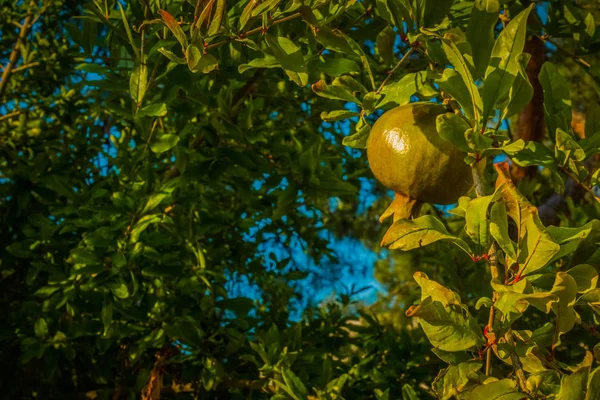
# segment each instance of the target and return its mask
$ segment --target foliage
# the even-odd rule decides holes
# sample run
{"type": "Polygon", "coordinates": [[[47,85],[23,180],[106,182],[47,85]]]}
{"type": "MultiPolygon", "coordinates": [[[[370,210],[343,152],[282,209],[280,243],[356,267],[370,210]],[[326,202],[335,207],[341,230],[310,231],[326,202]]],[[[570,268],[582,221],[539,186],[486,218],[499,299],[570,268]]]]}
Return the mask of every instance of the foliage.
{"type": "Polygon", "coordinates": [[[597,193],[600,123],[591,98],[597,94],[598,68],[589,63],[600,49],[597,11],[572,2],[395,0],[357,1],[201,0],[77,2],[54,0],[42,3],[9,1],[0,3],[3,77],[0,86],[0,251],[2,387],[6,398],[264,398],[279,399],[556,398],[593,399],[600,385],[598,332],[599,201],[597,193]],[[465,163],[472,165],[476,189],[449,214],[427,205],[418,219],[394,221],[386,235],[376,221],[389,200],[367,169],[363,148],[372,123],[384,110],[416,100],[443,102],[456,113],[438,117],[439,135],[466,151],[465,163]],[[354,301],[354,291],[318,305],[310,303],[311,286],[340,278],[338,269],[351,254],[336,254],[328,244],[335,237],[352,237],[379,252],[379,241],[393,249],[380,260],[375,274],[388,289],[371,308],[354,301]],[[528,35],[538,35],[574,50],[554,51],[540,74],[548,136],[542,143],[513,138],[505,123],[527,104],[534,90],[527,75],[528,54],[522,52],[528,35]],[[536,207],[573,182],[584,194],[568,197],[560,226],[544,226],[536,207]],[[505,157],[515,165],[540,167],[533,180],[513,182],[506,163],[491,164],[495,157],[505,157]],[[594,93],[573,93],[573,77],[563,73],[573,61],[584,69],[594,93]],[[574,134],[570,113],[584,103],[587,112],[585,137],[574,134]],[[297,261],[298,247],[319,265],[313,268],[297,261]],[[362,213],[367,194],[378,199],[362,213]]]}

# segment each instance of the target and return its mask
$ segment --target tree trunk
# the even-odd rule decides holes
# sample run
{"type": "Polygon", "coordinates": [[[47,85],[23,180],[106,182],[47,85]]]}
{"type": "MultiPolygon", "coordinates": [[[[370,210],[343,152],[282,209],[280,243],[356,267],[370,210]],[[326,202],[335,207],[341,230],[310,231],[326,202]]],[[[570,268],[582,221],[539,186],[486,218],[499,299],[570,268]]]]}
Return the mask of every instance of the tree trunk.
{"type": "MultiPolygon", "coordinates": [[[[526,71],[530,82],[533,88],[533,95],[531,100],[523,110],[518,115],[517,129],[515,131],[515,139],[522,139],[525,141],[541,141],[545,135],[546,127],[544,119],[543,90],[538,77],[542,66],[546,59],[546,51],[544,42],[538,36],[531,36],[526,42],[524,52],[531,54],[531,58],[527,66],[526,71]]],[[[533,176],[537,170],[537,166],[523,167],[513,165],[511,173],[513,180],[517,181],[522,179],[526,176],[533,176]]]]}

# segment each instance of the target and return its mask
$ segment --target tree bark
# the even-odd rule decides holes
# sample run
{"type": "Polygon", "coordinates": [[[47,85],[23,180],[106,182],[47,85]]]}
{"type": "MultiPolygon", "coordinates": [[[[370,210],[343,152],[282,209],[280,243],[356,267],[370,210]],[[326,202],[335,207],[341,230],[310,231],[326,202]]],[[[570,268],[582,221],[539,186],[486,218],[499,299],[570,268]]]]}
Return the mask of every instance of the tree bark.
{"type": "MultiPolygon", "coordinates": [[[[545,137],[546,125],[544,119],[544,103],[543,90],[538,77],[542,66],[546,59],[546,51],[544,42],[538,36],[531,36],[526,42],[524,52],[531,54],[531,58],[527,66],[526,71],[530,82],[533,88],[533,96],[531,100],[523,110],[518,115],[517,129],[515,131],[515,139],[522,139],[525,141],[540,141],[545,137]]],[[[523,167],[513,165],[511,173],[513,180],[517,181],[529,176],[533,176],[537,170],[537,166],[523,167]]]]}

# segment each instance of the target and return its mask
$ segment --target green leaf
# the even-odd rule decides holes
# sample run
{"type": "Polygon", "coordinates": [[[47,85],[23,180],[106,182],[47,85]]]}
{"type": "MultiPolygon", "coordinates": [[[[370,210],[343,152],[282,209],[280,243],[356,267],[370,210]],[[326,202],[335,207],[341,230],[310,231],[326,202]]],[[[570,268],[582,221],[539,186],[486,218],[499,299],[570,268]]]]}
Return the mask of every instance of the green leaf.
{"type": "Polygon", "coordinates": [[[112,262],[112,266],[116,268],[122,268],[126,266],[127,264],[127,260],[125,256],[121,253],[113,253],[111,258],[112,262]]]}
{"type": "Polygon", "coordinates": [[[303,400],[307,398],[307,392],[306,388],[300,379],[288,368],[282,368],[282,375],[285,382],[297,399],[303,400]]]}
{"type": "Polygon", "coordinates": [[[243,31],[246,26],[252,15],[252,12],[254,8],[258,3],[258,1],[254,0],[249,0],[243,10],[239,20],[238,29],[239,31],[243,31]]]}
{"type": "Polygon", "coordinates": [[[470,120],[474,120],[474,112],[472,99],[467,86],[459,73],[455,69],[445,68],[440,79],[436,80],[436,82],[443,91],[448,94],[458,102],[464,112],[465,116],[470,120]]]}
{"type": "Polygon", "coordinates": [[[586,367],[578,369],[570,375],[563,375],[561,381],[560,390],[556,397],[556,400],[563,400],[586,399],[586,391],[589,374],[589,367],[586,367]]]}
{"type": "Polygon", "coordinates": [[[121,3],[117,3],[119,6],[121,17],[123,24],[125,30],[129,41],[136,57],[138,60],[140,57],[140,53],[134,40],[130,28],[129,23],[128,21],[121,3]]]}
{"type": "Polygon", "coordinates": [[[35,323],[34,326],[34,331],[36,336],[40,338],[42,338],[48,335],[49,331],[46,320],[43,318],[38,318],[35,323]]]}
{"type": "Polygon", "coordinates": [[[114,296],[118,298],[119,299],[125,299],[129,297],[129,291],[126,285],[122,283],[118,283],[120,284],[113,284],[110,289],[114,296]]]}
{"type": "Polygon", "coordinates": [[[544,91],[544,113],[550,136],[554,138],[557,129],[559,128],[566,132],[570,131],[572,115],[571,99],[566,79],[559,73],[556,66],[550,62],[546,62],[542,67],[539,75],[539,79],[544,91]]]}
{"type": "Polygon", "coordinates": [[[489,229],[487,213],[490,204],[498,198],[499,194],[480,197],[471,200],[467,206],[465,215],[466,225],[465,229],[470,238],[484,250],[488,249],[491,243],[491,239],[489,236],[489,229]]]}
{"type": "Polygon", "coordinates": [[[179,24],[171,14],[164,10],[159,10],[159,15],[160,13],[162,19],[165,24],[173,34],[180,44],[183,50],[187,49],[188,45],[187,39],[182,29],[179,24]]]}
{"type": "Polygon", "coordinates": [[[482,297],[480,298],[479,298],[475,306],[476,310],[478,310],[483,307],[489,308],[493,306],[493,304],[492,300],[488,297],[482,297]]]}
{"type": "Polygon", "coordinates": [[[326,112],[322,112],[321,115],[321,119],[324,121],[331,122],[343,120],[354,117],[357,117],[361,115],[358,113],[346,110],[336,110],[334,111],[326,112]]]}
{"type": "Polygon", "coordinates": [[[483,364],[478,361],[470,361],[460,363],[457,365],[452,365],[440,371],[438,375],[433,382],[432,387],[440,400],[449,400],[462,393],[465,392],[476,384],[477,378],[477,372],[481,369],[483,364]]]}
{"type": "Polygon", "coordinates": [[[473,128],[471,128],[464,132],[465,137],[465,141],[470,148],[471,152],[475,152],[482,153],[486,150],[490,150],[493,145],[493,140],[490,136],[485,134],[481,134],[480,131],[473,128]]]}
{"type": "Polygon", "coordinates": [[[490,232],[500,247],[509,259],[516,261],[517,257],[513,241],[510,239],[508,229],[508,218],[505,204],[502,202],[496,202],[492,207],[490,215],[490,232]]]}
{"type": "Polygon", "coordinates": [[[408,0],[377,0],[377,10],[382,17],[391,24],[395,25],[399,29],[404,29],[403,22],[407,22],[407,27],[410,32],[414,30],[413,24],[414,26],[410,11],[412,8],[408,0]]]}
{"type": "Polygon", "coordinates": [[[240,64],[238,67],[238,73],[242,73],[250,69],[259,68],[277,68],[282,66],[275,57],[269,56],[268,55],[263,58],[259,58],[253,59],[249,62],[245,64],[240,64]]]}
{"type": "Polygon", "coordinates": [[[528,397],[523,393],[518,392],[517,385],[515,381],[511,379],[504,379],[478,386],[469,393],[467,400],[522,400],[528,397]]]}
{"type": "Polygon", "coordinates": [[[324,57],[322,56],[318,58],[313,58],[308,61],[308,67],[310,71],[315,71],[324,73],[331,77],[336,77],[353,72],[360,72],[360,67],[356,62],[347,58],[339,57],[334,58],[332,57],[324,57]]]}
{"type": "MultiPolygon", "coordinates": [[[[594,242],[598,239],[593,237],[600,234],[600,221],[596,220],[593,220],[588,223],[580,227],[576,228],[561,227],[549,226],[547,229],[554,241],[561,246],[560,251],[552,258],[555,260],[563,257],[579,250],[579,245],[586,241],[594,242]]],[[[586,259],[581,261],[580,257],[573,257],[572,262],[579,263],[585,263],[586,259]]]]}
{"type": "Polygon", "coordinates": [[[217,5],[208,29],[207,34],[209,36],[213,36],[217,34],[221,26],[222,21],[225,13],[226,4],[226,0],[217,0],[217,5]]]}
{"type": "Polygon", "coordinates": [[[40,288],[33,294],[38,297],[45,298],[49,297],[61,289],[61,287],[55,286],[45,286],[40,288]]]}
{"type": "Polygon", "coordinates": [[[113,306],[112,301],[109,300],[107,295],[105,299],[101,312],[101,318],[104,328],[104,334],[106,335],[111,324],[113,319],[113,306]]]}
{"type": "Polygon", "coordinates": [[[324,80],[320,80],[311,86],[313,91],[319,96],[331,99],[353,102],[358,104],[362,103],[348,90],[342,86],[332,85],[328,85],[324,80]]]}
{"type": "MultiPolygon", "coordinates": [[[[80,39],[81,40],[81,44],[84,49],[88,54],[92,54],[97,38],[97,23],[89,19],[85,19],[83,23],[83,28],[80,39]]],[[[124,15],[121,8],[126,30],[132,44],[133,44],[130,30],[124,15]]],[[[138,56],[137,49],[134,45],[133,49],[136,56],[138,56]]]]}
{"type": "Polygon", "coordinates": [[[443,361],[449,364],[456,365],[468,361],[472,359],[471,355],[467,352],[449,352],[436,348],[432,348],[432,352],[437,356],[443,361]]]}
{"type": "Polygon", "coordinates": [[[294,44],[290,39],[281,36],[275,37],[268,35],[266,37],[266,42],[272,51],[274,56],[279,62],[286,73],[298,86],[305,86],[308,82],[308,71],[303,56],[299,47],[294,44]]]}
{"type": "Polygon", "coordinates": [[[449,0],[441,2],[437,0],[416,0],[413,4],[413,13],[417,19],[418,27],[433,27],[439,23],[443,23],[442,20],[446,18],[456,0],[449,0]]]}
{"type": "Polygon", "coordinates": [[[381,94],[386,96],[377,105],[377,109],[387,108],[403,105],[409,103],[412,95],[419,93],[426,97],[431,97],[438,94],[427,80],[427,73],[423,71],[420,71],[416,73],[410,73],[406,75],[399,81],[388,84],[382,89],[381,94]]]}
{"type": "Polygon", "coordinates": [[[516,152],[506,152],[517,165],[524,167],[534,165],[539,165],[558,173],[558,168],[556,165],[553,153],[545,146],[541,143],[534,141],[528,141],[523,149],[520,149],[516,152]]]}
{"type": "Polygon", "coordinates": [[[382,58],[386,65],[390,65],[394,62],[395,58],[394,53],[394,46],[395,40],[397,35],[390,26],[386,26],[377,36],[376,41],[376,46],[378,53],[382,58]]]}
{"type": "Polygon", "coordinates": [[[218,66],[218,61],[213,55],[209,54],[202,54],[198,61],[191,70],[195,73],[197,72],[208,73],[217,68],[218,66]]]}
{"type": "Polygon", "coordinates": [[[203,338],[205,335],[202,329],[197,325],[195,321],[185,318],[187,319],[180,319],[176,321],[174,327],[173,331],[177,336],[181,336],[185,343],[200,350],[204,347],[204,343],[203,338]]]}
{"type": "Polygon", "coordinates": [[[158,193],[151,195],[141,211],[140,215],[146,214],[153,210],[165,199],[173,192],[178,181],[176,177],[176,179],[170,181],[165,184],[159,189],[158,193]]]}
{"type": "Polygon", "coordinates": [[[598,272],[594,266],[587,264],[581,264],[571,268],[566,272],[576,281],[577,289],[578,293],[585,293],[596,288],[598,281],[598,272]]]}
{"type": "Polygon", "coordinates": [[[371,85],[373,92],[376,88],[374,78],[368,59],[362,48],[356,41],[340,32],[342,36],[346,41],[355,54],[359,56],[364,69],[369,77],[371,85]]]}
{"type": "Polygon", "coordinates": [[[314,194],[317,194],[321,196],[325,195],[334,196],[351,196],[356,195],[357,189],[353,184],[335,178],[319,178],[319,183],[310,185],[309,188],[315,190],[314,194]]]}
{"type": "Polygon", "coordinates": [[[167,151],[171,149],[176,146],[180,139],[177,135],[171,134],[167,134],[161,136],[157,141],[153,142],[150,146],[151,150],[155,153],[162,153],[167,151]]]}
{"type": "Polygon", "coordinates": [[[467,243],[457,237],[450,235],[441,221],[435,217],[430,215],[425,215],[412,220],[402,219],[393,223],[386,233],[381,242],[381,246],[389,247],[391,249],[397,249],[406,251],[421,247],[442,240],[449,240],[463,250],[468,254],[473,254],[467,243]]]}
{"type": "Polygon", "coordinates": [[[298,196],[298,188],[294,185],[290,185],[284,190],[279,192],[277,199],[277,205],[271,217],[274,222],[279,219],[290,211],[295,207],[298,196]]]}
{"type": "Polygon", "coordinates": [[[139,106],[141,105],[142,101],[147,89],[147,83],[148,75],[147,66],[141,62],[137,62],[135,66],[132,71],[129,84],[130,94],[134,102],[139,106]]]}
{"type": "Polygon", "coordinates": [[[532,4],[511,20],[508,25],[504,28],[495,42],[492,52],[489,64],[486,70],[483,87],[483,122],[485,123],[491,115],[495,105],[502,102],[507,96],[519,72],[520,67],[518,57],[523,51],[526,35],[527,18],[535,5],[532,4]]]}
{"type": "MultiPolygon", "coordinates": [[[[342,75],[344,76],[337,77],[333,80],[332,85],[345,87],[354,93],[359,93],[364,95],[363,103],[368,102],[372,104],[375,100],[374,96],[378,95],[374,92],[370,92],[359,82],[350,75],[342,75]]],[[[362,108],[367,109],[367,107],[364,103],[362,108]]]]}
{"type": "MultiPolygon", "coordinates": [[[[468,109],[469,115],[473,109],[472,115],[474,119],[478,121],[482,106],[482,100],[477,87],[475,84],[469,68],[461,52],[457,47],[456,44],[448,39],[442,39],[442,46],[447,58],[461,77],[468,91],[471,105],[468,109]]],[[[467,110],[465,110],[465,114],[467,114],[467,110]]]]}
{"type": "Polygon", "coordinates": [[[551,311],[552,307],[559,299],[556,295],[550,292],[523,293],[531,290],[527,285],[527,281],[523,280],[513,285],[508,286],[502,285],[496,280],[491,282],[494,290],[498,292],[499,296],[493,306],[500,311],[508,323],[512,323],[522,316],[530,305],[532,305],[541,311],[547,313],[551,311]]]}
{"type": "Polygon", "coordinates": [[[422,301],[429,297],[436,302],[441,302],[444,306],[453,305],[461,306],[460,296],[455,292],[430,279],[424,272],[414,272],[413,277],[421,289],[421,299],[422,301]]]}
{"type": "Polygon", "coordinates": [[[571,24],[573,32],[573,37],[575,44],[576,48],[584,48],[588,46],[594,37],[596,25],[594,17],[590,12],[586,12],[585,17],[580,14],[578,16],[579,20],[577,25],[571,24]]]}
{"type": "Polygon", "coordinates": [[[587,172],[582,162],[587,158],[585,152],[573,138],[573,137],[560,128],[556,128],[556,139],[555,154],[556,161],[563,168],[567,168],[579,176],[585,176],[587,172]]]}
{"type": "Polygon", "coordinates": [[[342,144],[349,147],[360,149],[366,149],[367,145],[368,138],[370,133],[371,127],[365,120],[361,118],[359,122],[356,126],[356,132],[351,135],[347,136],[343,138],[342,144]]]}
{"type": "Polygon", "coordinates": [[[139,237],[151,224],[155,224],[161,222],[161,217],[157,213],[152,215],[148,215],[144,216],[138,220],[131,230],[130,239],[130,243],[135,243],[138,241],[139,237]]]}
{"type": "Polygon", "coordinates": [[[202,57],[202,53],[200,49],[195,45],[191,44],[187,47],[186,52],[186,58],[188,67],[190,71],[195,72],[197,71],[196,67],[202,57]]]}
{"type": "Polygon", "coordinates": [[[167,115],[167,107],[165,103],[155,103],[146,106],[141,109],[137,114],[138,117],[143,117],[147,116],[160,117],[167,115]]]}
{"type": "Polygon", "coordinates": [[[558,272],[551,293],[555,294],[560,300],[552,305],[552,311],[557,315],[557,340],[555,346],[561,345],[561,336],[573,328],[577,319],[577,315],[573,307],[576,297],[578,289],[575,279],[566,273],[562,272],[558,272]]]}
{"type": "Polygon", "coordinates": [[[311,8],[304,5],[299,8],[301,14],[306,22],[313,28],[316,40],[328,49],[344,54],[357,57],[359,58],[370,79],[372,89],[375,90],[375,84],[373,74],[368,59],[360,45],[341,31],[336,29],[332,30],[325,25],[321,25],[320,21],[316,18],[311,8]]]}
{"type": "MultiPolygon", "coordinates": [[[[580,140],[578,144],[583,150],[586,155],[586,158],[589,158],[598,153],[600,153],[600,130],[595,135],[587,136],[580,140]]],[[[586,121],[586,128],[588,125],[588,121],[586,121]]],[[[600,112],[600,109],[597,111],[600,112]]],[[[594,121],[589,121],[592,122],[594,121]]]]}
{"type": "Polygon", "coordinates": [[[363,102],[362,106],[364,111],[365,111],[366,115],[370,115],[371,113],[375,111],[375,106],[377,102],[381,99],[381,95],[376,93],[377,92],[368,92],[363,98],[363,102]]]}
{"type": "Polygon", "coordinates": [[[94,265],[98,264],[99,262],[98,258],[94,252],[86,248],[77,248],[72,250],[70,254],[70,258],[71,262],[75,264],[94,265]]]}
{"type": "Polygon", "coordinates": [[[529,81],[526,69],[527,66],[531,57],[529,54],[524,53],[517,55],[517,60],[519,67],[519,72],[508,94],[508,103],[501,116],[501,120],[512,116],[522,110],[531,100],[533,96],[533,87],[529,81]]]}
{"type": "Polygon", "coordinates": [[[439,135],[444,139],[458,147],[462,152],[468,152],[470,149],[465,140],[465,131],[471,128],[464,118],[454,113],[448,112],[437,116],[436,121],[436,128],[439,135]]]}
{"type": "Polygon", "coordinates": [[[484,343],[483,337],[477,322],[468,312],[464,306],[462,307],[454,304],[446,306],[440,301],[434,301],[431,297],[427,297],[417,306],[411,306],[406,312],[407,317],[418,317],[421,326],[431,344],[435,347],[445,351],[460,351],[467,350],[484,343]]]}
{"type": "Polygon", "coordinates": [[[252,15],[253,17],[258,16],[259,16],[268,12],[276,8],[279,4],[281,0],[266,0],[253,10],[252,15]]]}
{"type": "Polygon", "coordinates": [[[594,400],[600,392],[600,367],[596,367],[589,375],[589,379],[588,380],[585,398],[584,400],[594,400]]]}
{"type": "Polygon", "coordinates": [[[162,47],[157,50],[171,61],[177,64],[185,64],[187,63],[185,58],[180,57],[176,55],[172,52],[162,47]]]}
{"type": "Polygon", "coordinates": [[[419,398],[416,391],[408,384],[404,384],[402,387],[402,400],[419,400],[419,398]]]}
{"type": "Polygon", "coordinates": [[[315,35],[315,39],[327,49],[349,55],[355,56],[354,50],[349,44],[342,32],[338,30],[332,30],[326,27],[319,27],[318,31],[315,35]]]}
{"type": "Polygon", "coordinates": [[[491,54],[494,43],[494,29],[497,23],[499,16],[500,5],[498,0],[476,0],[473,5],[468,27],[467,32],[467,38],[472,47],[473,57],[476,72],[475,77],[482,77],[485,73],[491,54]]]}
{"type": "Polygon", "coordinates": [[[554,242],[552,237],[543,226],[536,214],[531,213],[525,217],[525,223],[521,230],[521,234],[519,242],[518,255],[517,260],[520,266],[521,275],[528,275],[546,266],[554,256],[560,250],[560,246],[554,242]]]}

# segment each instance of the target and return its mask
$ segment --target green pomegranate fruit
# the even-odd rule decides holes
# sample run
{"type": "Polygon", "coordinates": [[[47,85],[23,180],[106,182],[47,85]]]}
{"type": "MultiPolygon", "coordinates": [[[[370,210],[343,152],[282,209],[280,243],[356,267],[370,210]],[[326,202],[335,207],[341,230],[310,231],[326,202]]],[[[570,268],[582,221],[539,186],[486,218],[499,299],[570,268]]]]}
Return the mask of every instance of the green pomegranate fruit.
{"type": "Polygon", "coordinates": [[[372,172],[381,183],[396,193],[396,197],[389,209],[381,216],[382,220],[394,214],[394,220],[412,216],[422,203],[449,204],[455,203],[461,195],[465,194],[473,185],[471,169],[464,161],[465,154],[456,146],[440,137],[436,128],[436,116],[448,112],[443,105],[422,102],[409,104],[392,109],[383,114],[372,127],[367,145],[367,155],[372,172]]]}

